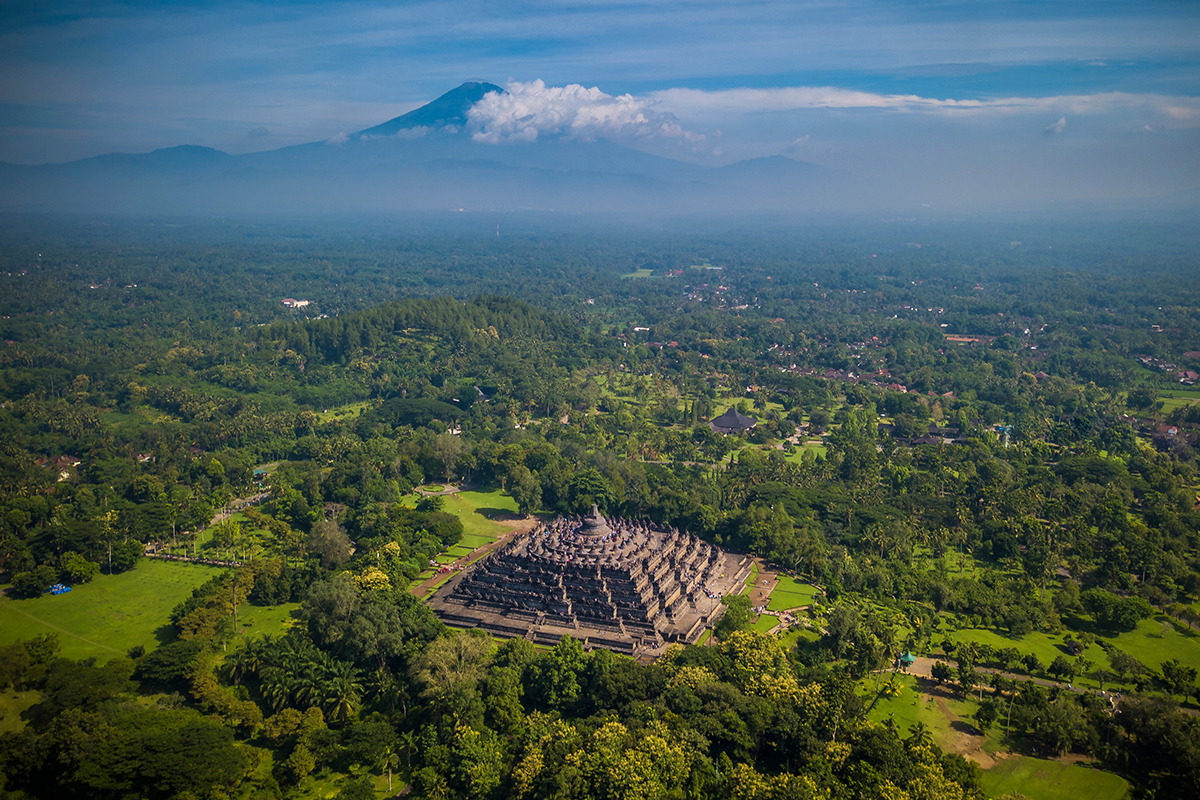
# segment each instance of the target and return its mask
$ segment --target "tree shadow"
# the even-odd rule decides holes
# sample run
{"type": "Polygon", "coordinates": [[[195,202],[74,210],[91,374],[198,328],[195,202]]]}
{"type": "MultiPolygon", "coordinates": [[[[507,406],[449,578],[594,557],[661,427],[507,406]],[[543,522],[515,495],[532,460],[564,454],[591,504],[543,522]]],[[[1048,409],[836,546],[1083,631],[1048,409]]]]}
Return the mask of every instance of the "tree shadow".
{"type": "Polygon", "coordinates": [[[982,735],[980,731],[974,726],[960,719],[950,723],[951,728],[958,732],[974,736],[982,735]]]}
{"type": "Polygon", "coordinates": [[[179,632],[173,623],[168,623],[158,627],[153,634],[156,641],[160,646],[176,641],[179,632]]]}
{"type": "Polygon", "coordinates": [[[522,520],[524,516],[506,509],[487,507],[480,507],[475,510],[475,514],[481,515],[490,520],[500,522],[522,520]]]}

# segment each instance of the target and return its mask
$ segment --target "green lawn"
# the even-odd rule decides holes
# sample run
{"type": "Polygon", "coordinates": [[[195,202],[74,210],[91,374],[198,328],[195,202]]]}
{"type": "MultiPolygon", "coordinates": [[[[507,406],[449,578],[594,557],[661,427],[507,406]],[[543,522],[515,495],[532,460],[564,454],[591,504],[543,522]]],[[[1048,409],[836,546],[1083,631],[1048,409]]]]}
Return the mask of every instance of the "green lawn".
{"type": "Polygon", "coordinates": [[[743,593],[749,592],[753,588],[756,586],[759,573],[759,567],[757,562],[751,562],[751,570],[745,582],[743,593]]]}
{"type": "MultiPolygon", "coordinates": [[[[463,544],[474,547],[490,542],[513,529],[502,522],[493,521],[493,517],[502,514],[517,514],[517,503],[503,491],[497,489],[485,492],[464,491],[442,496],[445,511],[456,515],[463,522],[464,530],[463,544]]],[[[414,506],[421,498],[416,495],[409,495],[401,500],[404,504],[414,506]]]]}
{"type": "Polygon", "coordinates": [[[113,576],[99,575],[90,583],[77,586],[70,593],[58,596],[46,595],[29,600],[0,599],[0,645],[46,633],[57,632],[63,656],[71,658],[94,656],[103,661],[125,653],[137,644],[153,650],[160,642],[156,635],[167,635],[169,629],[168,614],[174,606],[190,595],[191,590],[223,571],[217,568],[148,559],[143,559],[129,572],[113,576]]]}
{"type": "Polygon", "coordinates": [[[758,616],[754,623],[750,627],[751,630],[762,633],[767,633],[773,628],[779,624],[780,620],[772,615],[763,614],[758,616]]]}
{"type": "Polygon", "coordinates": [[[327,422],[336,419],[357,417],[374,404],[370,401],[363,401],[328,409],[316,412],[322,422],[327,422]]]}
{"type": "Polygon", "coordinates": [[[1183,664],[1200,669],[1200,635],[1192,631],[1180,632],[1164,614],[1142,621],[1134,631],[1114,636],[1104,634],[1101,638],[1133,656],[1156,671],[1163,662],[1175,658],[1183,664]]]}
{"type": "MultiPolygon", "coordinates": [[[[966,629],[950,633],[949,637],[956,642],[973,641],[999,648],[1015,647],[1022,654],[1033,653],[1047,667],[1058,655],[1067,655],[1065,650],[1060,647],[1064,636],[1034,632],[1018,638],[1013,638],[995,631],[982,629],[966,629]]],[[[1084,655],[1094,663],[1093,669],[1107,668],[1109,664],[1106,654],[1096,643],[1084,650],[1084,655]]],[[[1081,678],[1077,683],[1090,686],[1090,681],[1081,678]]],[[[935,644],[941,641],[941,636],[934,636],[935,644]]]]}
{"type": "MultiPolygon", "coordinates": [[[[1160,615],[1142,621],[1134,631],[1114,635],[1092,628],[1086,620],[1073,620],[1080,623],[1080,628],[1096,633],[1100,639],[1116,646],[1156,671],[1165,660],[1178,659],[1180,663],[1200,669],[1200,634],[1178,628],[1165,616],[1160,615]]],[[[954,641],[972,640],[998,647],[1015,647],[1023,654],[1033,652],[1045,666],[1060,654],[1066,653],[1059,647],[1064,636],[1035,632],[1019,638],[1012,638],[996,631],[979,629],[965,629],[949,634],[954,641]]],[[[1093,664],[1092,669],[1108,669],[1109,661],[1105,652],[1098,644],[1093,644],[1083,653],[1093,664]]],[[[1093,680],[1080,677],[1074,682],[1080,685],[1098,686],[1093,680]]]]}
{"type": "MultiPolygon", "coordinates": [[[[902,737],[909,736],[909,727],[921,721],[928,727],[936,743],[940,746],[946,745],[955,734],[951,721],[944,713],[934,697],[918,690],[916,677],[900,673],[896,675],[895,682],[903,688],[899,696],[888,698],[881,695],[876,702],[876,676],[870,677],[861,682],[864,705],[869,708],[868,718],[877,723],[884,723],[890,719],[902,737]]],[[[948,709],[956,716],[969,724],[977,705],[974,701],[960,699],[956,696],[943,696],[943,701],[948,709]]],[[[879,676],[880,686],[886,684],[892,677],[890,673],[879,676]]]]}
{"type": "Polygon", "coordinates": [[[827,448],[825,444],[821,442],[811,441],[805,441],[795,448],[792,453],[785,456],[786,460],[801,464],[805,450],[812,450],[816,455],[827,456],[827,448]]]}
{"type": "Polygon", "coordinates": [[[641,268],[633,272],[620,275],[621,279],[633,279],[650,278],[653,274],[653,269],[641,268]]]}
{"type": "Polygon", "coordinates": [[[17,691],[11,689],[0,692],[0,734],[18,732],[24,728],[24,722],[21,718],[21,714],[33,705],[41,700],[41,693],[37,691],[17,691]]]}
{"type": "Polygon", "coordinates": [[[495,537],[477,534],[465,534],[456,547],[461,546],[473,550],[492,542],[495,537]]]}
{"type": "Polygon", "coordinates": [[[300,603],[288,603],[268,607],[251,605],[247,603],[239,606],[238,617],[239,629],[246,636],[279,636],[297,623],[292,614],[300,607],[300,603]]]}
{"type": "Polygon", "coordinates": [[[811,604],[818,591],[815,587],[786,576],[780,576],[778,586],[773,590],[768,603],[768,608],[773,611],[782,611],[789,609],[811,604]]]}
{"type": "Polygon", "coordinates": [[[814,630],[798,626],[794,626],[784,633],[778,635],[779,640],[785,649],[790,651],[802,638],[806,641],[816,641],[820,636],[819,632],[814,630]]]}
{"type": "Polygon", "coordinates": [[[1021,756],[1012,756],[1001,760],[991,769],[983,773],[985,792],[988,797],[1010,794],[1019,794],[1034,800],[1076,800],[1082,798],[1089,800],[1120,800],[1127,794],[1129,786],[1125,780],[1116,775],[1076,765],[1021,756]]]}

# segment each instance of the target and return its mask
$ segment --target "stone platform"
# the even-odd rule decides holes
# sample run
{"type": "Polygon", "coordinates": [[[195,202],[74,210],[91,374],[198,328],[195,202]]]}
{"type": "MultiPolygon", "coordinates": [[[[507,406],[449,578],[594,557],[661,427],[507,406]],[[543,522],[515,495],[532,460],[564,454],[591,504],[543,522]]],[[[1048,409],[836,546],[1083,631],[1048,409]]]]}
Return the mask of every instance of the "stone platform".
{"type": "Polygon", "coordinates": [[[429,599],[430,606],[448,626],[484,629],[499,637],[522,637],[537,643],[552,644],[568,634],[590,648],[601,647],[630,655],[654,656],[670,642],[695,643],[725,610],[719,598],[741,590],[752,566],[749,557],[732,555],[689,534],[646,521],[606,519],[594,508],[589,517],[559,518],[511,541],[446,583],[429,599]]]}

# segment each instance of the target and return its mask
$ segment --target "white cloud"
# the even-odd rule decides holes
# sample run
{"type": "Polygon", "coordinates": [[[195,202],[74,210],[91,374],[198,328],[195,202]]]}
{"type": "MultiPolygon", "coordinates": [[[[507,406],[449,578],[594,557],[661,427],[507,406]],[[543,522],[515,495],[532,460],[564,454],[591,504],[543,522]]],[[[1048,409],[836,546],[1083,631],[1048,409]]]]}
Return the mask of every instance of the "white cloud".
{"type": "Polygon", "coordinates": [[[833,87],[801,86],[758,89],[744,88],[714,91],[674,88],[653,93],[651,97],[663,107],[685,116],[787,111],[805,109],[877,109],[898,112],[969,116],[984,114],[1011,114],[1053,111],[1061,114],[1094,115],[1122,111],[1139,111],[1163,118],[1178,126],[1190,126],[1200,121],[1200,97],[1111,92],[1086,95],[1064,95],[1044,97],[1011,97],[980,99],[931,98],[918,95],[879,94],[833,87]]]}
{"type": "Polygon", "coordinates": [[[434,130],[428,126],[416,126],[409,128],[401,129],[396,133],[396,137],[407,140],[413,140],[423,138],[434,130]]]}
{"type": "Polygon", "coordinates": [[[697,147],[703,144],[705,136],[684,130],[672,114],[657,110],[657,101],[628,94],[617,96],[608,95],[595,87],[589,88],[576,84],[559,87],[547,87],[541,79],[526,83],[509,82],[504,93],[489,93],[468,111],[469,126],[476,141],[494,144],[504,142],[531,142],[544,135],[562,135],[583,140],[668,138],[682,141],[697,147]]]}
{"type": "Polygon", "coordinates": [[[1067,123],[1065,117],[1061,117],[1059,120],[1049,125],[1044,129],[1044,134],[1051,135],[1061,134],[1065,129],[1067,123]]]}
{"type": "Polygon", "coordinates": [[[348,133],[340,132],[326,140],[326,144],[337,145],[341,145],[346,143],[349,139],[348,133]]]}

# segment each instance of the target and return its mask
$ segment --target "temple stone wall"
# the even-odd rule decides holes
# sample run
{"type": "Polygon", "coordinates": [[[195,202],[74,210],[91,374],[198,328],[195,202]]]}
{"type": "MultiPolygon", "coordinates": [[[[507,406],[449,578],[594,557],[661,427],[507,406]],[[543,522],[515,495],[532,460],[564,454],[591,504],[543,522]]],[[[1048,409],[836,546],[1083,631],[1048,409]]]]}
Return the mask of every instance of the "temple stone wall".
{"type": "Polygon", "coordinates": [[[687,533],[641,520],[605,519],[594,509],[588,517],[558,518],[515,540],[477,563],[436,592],[430,603],[448,624],[469,627],[483,627],[505,637],[522,634],[534,641],[556,640],[569,633],[590,644],[623,652],[650,651],[668,641],[695,641],[723,608],[718,601],[720,595],[741,590],[745,562],[687,533]]]}

